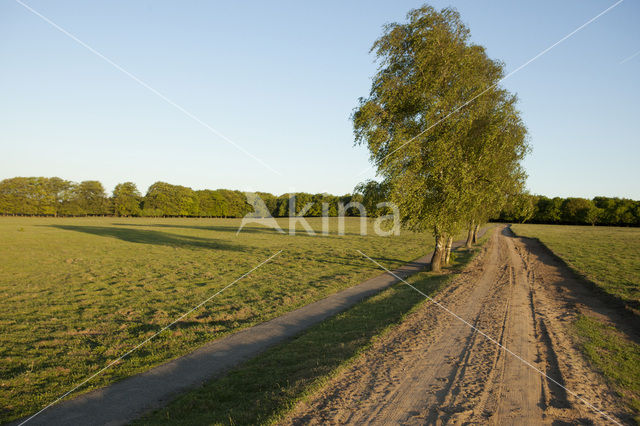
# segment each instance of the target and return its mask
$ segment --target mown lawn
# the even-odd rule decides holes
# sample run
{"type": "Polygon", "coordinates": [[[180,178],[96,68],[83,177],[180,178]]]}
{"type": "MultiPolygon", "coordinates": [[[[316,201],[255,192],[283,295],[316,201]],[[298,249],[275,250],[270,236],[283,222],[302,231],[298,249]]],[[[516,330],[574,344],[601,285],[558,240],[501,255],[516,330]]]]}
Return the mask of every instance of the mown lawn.
{"type": "MultiPolygon", "coordinates": [[[[330,236],[309,236],[299,231],[296,236],[284,235],[255,224],[235,235],[240,220],[230,219],[27,218],[1,217],[0,225],[0,423],[33,413],[51,402],[83,380],[279,250],[284,252],[103,374],[95,378],[83,391],[104,385],[186,353],[208,341],[279,315],[381,273],[377,267],[357,253],[358,248],[390,269],[429,252],[432,247],[432,236],[406,232],[394,237],[375,236],[369,223],[369,236],[359,236],[359,219],[347,219],[345,236],[336,235],[337,221],[332,219],[330,236]]],[[[316,230],[322,229],[320,219],[309,221],[316,230]]],[[[279,223],[286,231],[288,222],[284,220],[279,223]]]]}
{"type": "MultiPolygon", "coordinates": [[[[613,297],[621,301],[633,309],[629,315],[637,315],[640,302],[640,229],[636,228],[563,226],[553,225],[526,225],[518,224],[511,227],[517,235],[537,238],[575,270],[613,297]]],[[[572,325],[585,356],[608,380],[627,404],[636,424],[640,424],[640,345],[610,325],[594,317],[583,315],[572,325]]]]}

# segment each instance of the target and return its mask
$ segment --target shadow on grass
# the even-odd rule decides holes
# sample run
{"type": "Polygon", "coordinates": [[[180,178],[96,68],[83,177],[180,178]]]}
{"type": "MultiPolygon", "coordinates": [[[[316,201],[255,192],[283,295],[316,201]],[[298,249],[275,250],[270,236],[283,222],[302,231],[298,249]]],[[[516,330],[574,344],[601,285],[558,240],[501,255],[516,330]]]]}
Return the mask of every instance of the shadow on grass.
{"type": "MultiPolygon", "coordinates": [[[[332,254],[330,258],[321,258],[313,259],[313,262],[352,266],[362,267],[363,265],[368,267],[372,265],[369,260],[363,257],[356,258],[356,261],[353,260],[355,256],[341,256],[332,254]]],[[[405,265],[414,267],[417,266],[421,266],[421,264],[417,262],[388,257],[372,257],[370,258],[380,263],[391,263],[397,265],[405,265]]],[[[388,264],[385,266],[390,267],[388,264]]]]}
{"type": "MultiPolygon", "coordinates": [[[[310,393],[342,366],[372,344],[375,338],[386,329],[401,322],[406,314],[426,298],[405,284],[400,283],[311,328],[295,338],[270,349],[220,378],[209,382],[201,388],[182,395],[167,406],[134,423],[139,424],[163,424],[174,422],[185,424],[256,424],[269,423],[285,413],[304,395],[310,393]]],[[[452,275],[433,275],[424,272],[411,284],[429,296],[446,285],[452,275]]],[[[472,251],[462,250],[456,253],[456,266],[451,269],[458,272],[473,255],[472,251]]]]}
{"type": "MultiPolygon", "coordinates": [[[[236,234],[239,228],[239,222],[237,226],[219,225],[189,225],[167,224],[146,224],[124,223],[119,222],[112,224],[117,226],[136,227],[168,228],[201,230],[208,231],[227,232],[236,234]]],[[[244,226],[240,232],[253,233],[258,233],[277,234],[278,232],[274,229],[261,226],[244,226]]],[[[283,228],[284,231],[288,233],[288,229],[283,228]]]]}
{"type": "Polygon", "coordinates": [[[640,345],[640,304],[636,301],[628,301],[608,292],[577,270],[573,268],[538,239],[534,238],[518,236],[509,228],[505,228],[504,235],[518,238],[524,243],[528,250],[536,256],[541,263],[560,269],[563,277],[556,285],[564,289],[564,294],[572,306],[585,305],[592,311],[605,317],[616,326],[617,330],[622,333],[630,340],[640,345]]]}
{"type": "Polygon", "coordinates": [[[199,248],[221,250],[229,250],[242,251],[244,247],[213,239],[172,234],[164,232],[152,230],[139,230],[127,228],[90,226],[60,225],[45,225],[52,227],[65,230],[79,232],[106,237],[116,238],[124,241],[136,243],[157,245],[180,246],[187,246],[199,248]]]}
{"type": "MultiPolygon", "coordinates": [[[[189,229],[210,231],[225,232],[236,234],[239,228],[240,224],[236,226],[218,225],[189,225],[167,224],[145,224],[125,223],[120,222],[112,224],[117,226],[138,227],[149,227],[168,228],[189,229]]],[[[281,234],[275,229],[264,226],[253,225],[255,226],[244,226],[240,232],[240,234],[245,233],[259,233],[281,235],[289,235],[291,229],[286,227],[280,227],[286,234],[281,234]]],[[[306,230],[300,226],[296,228],[295,236],[320,237],[328,237],[323,235],[321,230],[315,229],[315,235],[307,234],[306,230]]],[[[360,232],[344,232],[343,236],[360,236],[360,232]]],[[[328,236],[337,236],[337,231],[333,230],[328,236]]]]}

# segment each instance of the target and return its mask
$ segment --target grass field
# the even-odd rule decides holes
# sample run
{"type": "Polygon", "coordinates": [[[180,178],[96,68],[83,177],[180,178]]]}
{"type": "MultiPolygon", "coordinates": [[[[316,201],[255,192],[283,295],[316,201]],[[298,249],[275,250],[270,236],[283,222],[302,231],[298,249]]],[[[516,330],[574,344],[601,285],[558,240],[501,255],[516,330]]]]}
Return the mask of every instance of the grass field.
{"type": "MultiPolygon", "coordinates": [[[[0,308],[0,423],[37,411],[176,318],[280,250],[281,254],[109,370],[92,381],[83,391],[104,385],[186,353],[208,341],[279,315],[381,273],[378,268],[355,251],[361,250],[387,267],[392,268],[429,252],[433,245],[429,235],[404,232],[398,237],[359,236],[359,220],[348,218],[345,236],[336,235],[337,222],[332,220],[330,236],[309,236],[300,232],[295,236],[283,235],[259,226],[248,227],[236,236],[239,220],[228,219],[27,218],[2,217],[0,221],[0,294],[3,302],[0,308]]],[[[315,230],[321,230],[321,221],[310,221],[315,230]]],[[[286,231],[287,220],[279,223],[286,231]]]]}
{"type": "Polygon", "coordinates": [[[587,357],[597,369],[603,373],[613,385],[634,414],[636,424],[640,424],[640,346],[621,335],[615,328],[591,317],[582,315],[574,325],[575,329],[580,339],[583,351],[587,357]]]}
{"type": "Polygon", "coordinates": [[[511,227],[516,234],[521,236],[537,238],[575,270],[597,285],[607,293],[619,299],[634,309],[640,308],[640,228],[601,227],[515,224],[511,227]]]}
{"type": "MultiPolygon", "coordinates": [[[[284,415],[301,399],[312,394],[351,362],[381,336],[403,320],[406,315],[422,303],[427,303],[425,297],[403,283],[399,283],[348,310],[313,327],[292,340],[278,345],[237,368],[219,379],[211,381],[204,386],[180,396],[162,409],[150,414],[134,423],[140,425],[161,425],[169,422],[189,425],[212,424],[245,425],[274,423],[284,415]]],[[[453,275],[435,275],[426,271],[410,277],[407,281],[427,295],[432,295],[445,286],[453,275]]],[[[470,261],[477,249],[468,250],[462,249],[452,256],[452,270],[460,269],[470,261]]]]}
{"type": "MultiPolygon", "coordinates": [[[[521,236],[537,238],[577,272],[587,278],[606,293],[626,304],[637,315],[640,302],[640,228],[588,227],[548,225],[525,225],[519,224],[511,226],[515,233],[521,236]]],[[[635,422],[640,425],[640,346],[609,325],[596,318],[583,315],[573,325],[586,358],[610,381],[635,414],[635,422]]]]}

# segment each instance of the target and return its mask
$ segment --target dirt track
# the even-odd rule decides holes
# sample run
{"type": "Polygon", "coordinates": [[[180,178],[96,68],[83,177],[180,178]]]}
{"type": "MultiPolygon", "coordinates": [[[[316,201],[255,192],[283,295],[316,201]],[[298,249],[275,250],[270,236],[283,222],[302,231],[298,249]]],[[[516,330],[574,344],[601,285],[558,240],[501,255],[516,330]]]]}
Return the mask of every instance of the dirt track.
{"type": "Polygon", "coordinates": [[[436,297],[438,302],[522,358],[518,358],[433,303],[428,303],[408,317],[404,323],[387,335],[311,399],[299,405],[284,423],[460,424],[606,424],[615,422],[586,405],[585,400],[618,422],[624,422],[624,408],[599,376],[586,365],[567,327],[578,312],[583,311],[606,316],[609,311],[592,295],[587,294],[569,271],[534,240],[515,238],[507,227],[496,230],[482,252],[466,270],[455,279],[454,283],[436,297]]]}

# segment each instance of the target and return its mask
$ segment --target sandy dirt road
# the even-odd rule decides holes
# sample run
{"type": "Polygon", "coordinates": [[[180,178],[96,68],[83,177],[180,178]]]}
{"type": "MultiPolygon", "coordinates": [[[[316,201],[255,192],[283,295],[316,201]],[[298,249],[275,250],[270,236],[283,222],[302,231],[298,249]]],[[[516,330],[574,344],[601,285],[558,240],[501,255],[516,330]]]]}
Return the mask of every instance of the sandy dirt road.
{"type": "Polygon", "coordinates": [[[432,302],[428,302],[409,316],[405,322],[381,339],[351,366],[341,373],[308,401],[300,403],[283,424],[602,424],[626,423],[624,407],[598,374],[587,366],[570,332],[570,323],[580,311],[588,310],[606,316],[608,312],[595,297],[586,293],[574,276],[536,241],[514,237],[509,228],[501,227],[496,230],[473,263],[434,299],[472,325],[471,327],[432,302]]]}

